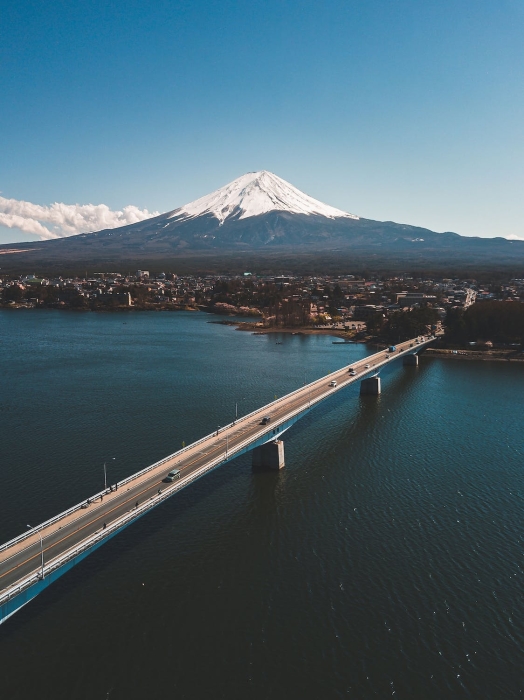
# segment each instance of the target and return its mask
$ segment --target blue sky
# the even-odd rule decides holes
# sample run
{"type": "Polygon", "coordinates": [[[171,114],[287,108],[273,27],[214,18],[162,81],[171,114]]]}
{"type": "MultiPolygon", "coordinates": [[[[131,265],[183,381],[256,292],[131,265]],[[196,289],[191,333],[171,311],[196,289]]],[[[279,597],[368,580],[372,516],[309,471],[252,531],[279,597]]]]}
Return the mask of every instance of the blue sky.
{"type": "MultiPolygon", "coordinates": [[[[524,3],[520,0],[288,0],[156,1],[135,0],[52,2],[3,0],[0,28],[0,196],[35,204],[105,204],[112,210],[131,205],[150,211],[167,211],[212,191],[248,171],[268,169],[317,199],[364,217],[402,222],[471,235],[524,237],[524,3]]],[[[37,239],[35,235],[0,226],[0,242],[37,239]]]]}

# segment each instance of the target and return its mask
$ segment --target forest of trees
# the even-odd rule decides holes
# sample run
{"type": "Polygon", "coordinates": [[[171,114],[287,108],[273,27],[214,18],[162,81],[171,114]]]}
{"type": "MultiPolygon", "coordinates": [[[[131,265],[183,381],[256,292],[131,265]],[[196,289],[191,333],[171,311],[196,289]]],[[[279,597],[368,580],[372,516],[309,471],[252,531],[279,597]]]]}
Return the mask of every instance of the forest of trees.
{"type": "Polygon", "coordinates": [[[387,318],[380,312],[370,316],[366,321],[368,333],[378,336],[391,343],[396,343],[428,333],[438,323],[439,319],[437,311],[433,308],[424,306],[410,311],[397,311],[390,314],[387,318]]]}
{"type": "Polygon", "coordinates": [[[387,338],[389,342],[400,342],[428,333],[433,325],[437,324],[439,317],[437,312],[434,308],[426,307],[422,307],[407,311],[397,311],[391,314],[387,320],[382,331],[382,335],[387,338]]]}
{"type": "Polygon", "coordinates": [[[489,341],[503,344],[524,343],[524,304],[520,303],[501,301],[475,303],[466,310],[453,308],[449,310],[446,319],[446,341],[453,344],[462,345],[469,342],[484,342],[489,341]]]}

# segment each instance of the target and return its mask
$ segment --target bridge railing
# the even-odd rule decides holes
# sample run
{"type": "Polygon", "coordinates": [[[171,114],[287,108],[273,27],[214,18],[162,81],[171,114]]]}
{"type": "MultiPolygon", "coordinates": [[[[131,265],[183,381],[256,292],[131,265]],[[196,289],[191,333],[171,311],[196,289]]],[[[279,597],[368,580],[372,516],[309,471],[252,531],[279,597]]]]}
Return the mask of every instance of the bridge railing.
{"type": "MultiPolygon", "coordinates": [[[[133,508],[118,519],[109,524],[106,528],[98,531],[47,564],[44,564],[43,571],[44,578],[56,571],[66,564],[103,540],[108,539],[120,530],[144,514],[203,476],[203,475],[228,461],[254,441],[252,436],[234,446],[227,454],[219,456],[193,473],[182,483],[167,488],[159,494],[152,497],[137,508],[133,508]]],[[[21,593],[42,580],[41,570],[31,574],[4,591],[0,596],[0,606],[10,601],[21,593]]],[[[305,409],[298,408],[287,418],[288,420],[305,409]]],[[[322,400],[323,396],[317,397],[316,401],[322,400]]],[[[261,430],[261,435],[265,432],[261,430]]]]}
{"type": "MultiPolygon", "coordinates": [[[[320,382],[328,380],[350,366],[353,362],[315,380],[263,406],[258,408],[234,422],[222,427],[221,432],[232,426],[247,421],[261,412],[268,410],[293,396],[312,388],[320,382]]],[[[0,552],[28,539],[34,534],[40,532],[65,517],[81,510],[88,499],[84,499],[83,501],[56,515],[44,522],[8,541],[0,546],[0,552]]],[[[124,485],[191,450],[215,436],[218,432],[214,431],[207,435],[135,473],[117,482],[119,486],[124,485]]],[[[89,497],[89,500],[95,500],[107,493],[107,488],[89,497]]],[[[369,360],[384,351],[382,350],[358,361],[369,360]]],[[[416,351],[431,340],[421,342],[417,347],[416,351]]],[[[404,350],[401,354],[408,351],[404,350]]]]}
{"type": "MultiPolygon", "coordinates": [[[[81,511],[87,499],[58,514],[29,530],[8,541],[0,546],[0,552],[10,547],[27,539],[57,522],[63,518],[76,512],[81,511]]],[[[193,449],[216,435],[216,430],[205,436],[137,472],[117,482],[119,486],[125,485],[131,481],[182,455],[186,452],[193,449]]],[[[235,425],[247,421],[258,413],[270,409],[284,400],[305,390],[341,371],[344,367],[338,370],[322,377],[287,394],[257,409],[235,421],[235,425]]],[[[89,500],[96,500],[107,493],[107,488],[89,497],[89,500]]],[[[221,432],[233,425],[232,422],[222,427],[221,432]]]]}

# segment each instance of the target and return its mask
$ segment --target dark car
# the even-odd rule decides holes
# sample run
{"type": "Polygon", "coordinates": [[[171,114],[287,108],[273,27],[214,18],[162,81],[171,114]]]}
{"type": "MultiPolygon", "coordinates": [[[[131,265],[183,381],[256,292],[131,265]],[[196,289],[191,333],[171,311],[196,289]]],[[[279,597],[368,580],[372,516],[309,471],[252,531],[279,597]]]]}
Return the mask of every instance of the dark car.
{"type": "Polygon", "coordinates": [[[261,420],[261,424],[264,425],[268,424],[270,422],[271,418],[270,416],[266,416],[261,420]]]}
{"type": "Polygon", "coordinates": [[[181,471],[177,469],[173,469],[175,470],[170,471],[167,476],[162,480],[165,482],[172,482],[178,479],[180,479],[181,475],[181,471]]]}

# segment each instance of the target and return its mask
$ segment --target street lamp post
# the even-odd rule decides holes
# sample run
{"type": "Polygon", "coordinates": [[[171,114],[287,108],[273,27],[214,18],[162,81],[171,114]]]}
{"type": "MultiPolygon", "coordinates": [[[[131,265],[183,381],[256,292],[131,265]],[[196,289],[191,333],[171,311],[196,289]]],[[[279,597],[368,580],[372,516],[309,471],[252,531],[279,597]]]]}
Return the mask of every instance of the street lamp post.
{"type": "Polygon", "coordinates": [[[245,397],[244,397],[235,402],[235,423],[238,419],[238,405],[240,402],[245,400],[245,397]]]}
{"type": "MultiPolygon", "coordinates": [[[[44,577],[44,558],[43,545],[42,534],[43,533],[39,532],[40,539],[41,559],[41,578],[43,581],[44,577]]],[[[33,529],[32,525],[27,524],[27,528],[33,529]]]]}
{"type": "MultiPolygon", "coordinates": [[[[104,462],[104,490],[107,490],[107,475],[106,462],[104,462]]],[[[112,460],[114,460],[117,458],[113,457],[112,460]]]]}

